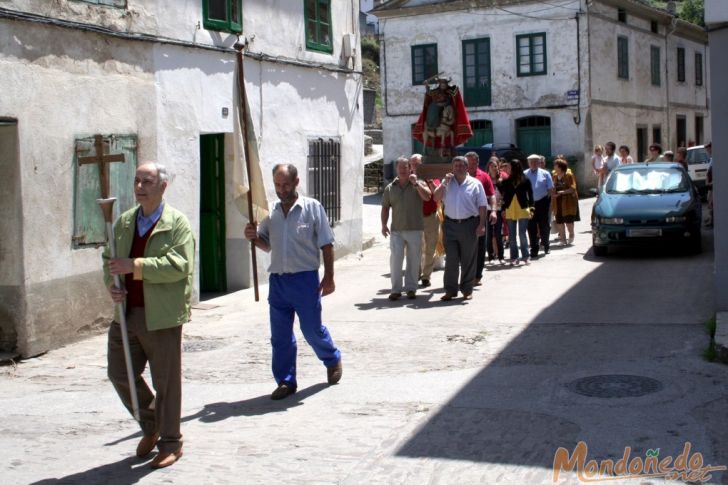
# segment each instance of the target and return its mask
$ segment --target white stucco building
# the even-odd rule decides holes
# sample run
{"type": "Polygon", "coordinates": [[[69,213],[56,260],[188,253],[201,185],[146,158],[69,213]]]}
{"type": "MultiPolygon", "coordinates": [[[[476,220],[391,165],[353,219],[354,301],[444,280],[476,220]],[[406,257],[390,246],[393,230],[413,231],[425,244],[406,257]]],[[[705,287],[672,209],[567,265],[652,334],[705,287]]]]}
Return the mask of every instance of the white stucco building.
{"type": "Polygon", "coordinates": [[[461,88],[475,135],[468,143],[477,146],[490,142],[518,144],[526,153],[561,154],[577,158],[577,174],[581,184],[593,184],[591,169],[587,169],[593,146],[611,141],[629,146],[634,159],[644,160],[649,145],[655,142],[673,150],[680,145],[699,144],[710,139],[707,35],[703,29],[635,0],[579,0],[544,3],[535,1],[389,0],[371,12],[379,17],[384,115],[383,123],[385,162],[420,149],[409,134],[422,108],[424,90],[422,80],[441,71],[461,88]]]}
{"type": "MultiPolygon", "coordinates": [[[[107,151],[124,154],[126,163],[111,163],[111,195],[119,197],[119,210],[134,203],[130,176],[137,161],[155,160],[166,165],[175,176],[167,191],[167,201],[189,216],[198,242],[195,291],[227,292],[251,285],[249,246],[243,237],[244,219],[233,204],[232,156],[236,54],[232,47],[239,34],[249,42],[245,58],[245,82],[268,201],[276,200],[270,173],[274,163],[289,162],[298,166],[302,193],[322,198],[334,225],[337,255],[361,249],[363,165],[362,85],[358,27],[359,1],[161,0],[0,0],[0,171],[5,179],[0,195],[0,349],[31,356],[75,339],[84,330],[107,323],[112,309],[101,279],[101,236],[93,199],[99,194],[96,166],[78,164],[78,158],[95,154],[93,135],[101,135],[107,151]]],[[[259,252],[259,273],[265,282],[267,258],[259,252]]]]}

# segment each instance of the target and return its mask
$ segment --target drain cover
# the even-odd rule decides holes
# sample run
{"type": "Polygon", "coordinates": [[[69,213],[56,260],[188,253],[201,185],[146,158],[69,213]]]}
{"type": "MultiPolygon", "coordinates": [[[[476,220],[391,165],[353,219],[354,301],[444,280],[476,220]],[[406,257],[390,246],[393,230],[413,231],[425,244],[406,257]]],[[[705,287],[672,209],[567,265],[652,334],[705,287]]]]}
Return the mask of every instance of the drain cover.
{"type": "Polygon", "coordinates": [[[648,377],[631,375],[597,375],[578,379],[567,384],[567,388],[576,393],[589,397],[610,398],[637,397],[656,392],[663,388],[663,384],[659,381],[648,377]]]}
{"type": "Polygon", "coordinates": [[[201,352],[213,350],[224,346],[224,343],[220,341],[201,340],[188,342],[183,343],[183,352],[201,352]]]}

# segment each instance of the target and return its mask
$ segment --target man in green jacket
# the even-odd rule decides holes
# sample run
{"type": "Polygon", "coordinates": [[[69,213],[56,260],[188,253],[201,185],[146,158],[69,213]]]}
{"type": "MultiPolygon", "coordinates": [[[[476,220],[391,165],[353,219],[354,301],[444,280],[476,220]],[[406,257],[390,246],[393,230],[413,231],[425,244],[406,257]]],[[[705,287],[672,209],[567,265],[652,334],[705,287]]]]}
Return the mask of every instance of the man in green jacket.
{"type": "MultiPolygon", "coordinates": [[[[166,167],[155,163],[145,163],[137,168],[134,183],[135,196],[139,206],[124,212],[115,223],[115,241],[118,258],[110,259],[108,246],[103,255],[105,283],[115,304],[126,302],[127,329],[132,364],[140,410],[140,425],[144,435],[136,450],[137,456],[145,457],[157,446],[159,451],[151,464],[152,468],[162,468],[173,464],[182,454],[182,436],[180,432],[181,408],[181,347],[182,325],[189,320],[195,243],[189,222],[185,216],[164,202],[163,197],[168,178],[166,167]],[[141,375],[149,362],[155,396],[141,375]],[[115,288],[112,275],[120,275],[124,280],[124,288],[115,288]]],[[[110,329],[108,341],[108,375],[126,408],[131,411],[132,407],[119,321],[119,304],[110,329]]]]}

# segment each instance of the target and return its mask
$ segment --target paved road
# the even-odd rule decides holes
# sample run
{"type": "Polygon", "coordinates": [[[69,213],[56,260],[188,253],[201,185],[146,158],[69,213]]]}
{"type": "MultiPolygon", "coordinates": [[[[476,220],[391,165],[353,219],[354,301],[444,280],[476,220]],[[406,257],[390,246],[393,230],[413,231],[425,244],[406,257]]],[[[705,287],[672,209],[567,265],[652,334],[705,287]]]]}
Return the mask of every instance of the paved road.
{"type": "MultiPolygon", "coordinates": [[[[588,443],[588,459],[620,458],[626,445],[635,457],[659,447],[659,457],[677,456],[686,441],[703,454],[706,465],[728,464],[728,374],[725,366],[706,362],[701,355],[708,342],[702,325],[711,315],[712,252],[688,257],[666,253],[653,255],[625,252],[600,260],[591,256],[587,223],[580,223],[576,246],[558,250],[527,267],[491,267],[472,301],[439,302],[441,277],[415,301],[388,302],[388,246],[379,235],[371,249],[337,262],[337,293],[324,299],[325,319],[344,355],[344,378],[338,386],[325,386],[325,371],[305,343],[299,347],[299,393],[281,402],[272,402],[266,304],[254,303],[250,290],[207,301],[218,307],[195,311],[185,330],[183,428],[186,455],[171,468],[153,472],[132,454],[139,436],[133,421],[125,415],[105,375],[105,335],[98,336],[13,366],[0,367],[0,462],[3,483],[444,483],[551,483],[554,453],[558,447],[573,448],[579,440],[588,443]],[[604,382],[594,377],[605,375],[633,376],[604,382]],[[643,395],[635,397],[614,397],[622,393],[643,395]]],[[[365,204],[365,232],[377,232],[378,205],[365,204]]],[[[715,473],[710,483],[728,483],[726,475],[715,473]]],[[[577,483],[573,473],[561,477],[562,482],[577,483]]],[[[582,201],[582,214],[589,214],[590,201],[582,201]]]]}

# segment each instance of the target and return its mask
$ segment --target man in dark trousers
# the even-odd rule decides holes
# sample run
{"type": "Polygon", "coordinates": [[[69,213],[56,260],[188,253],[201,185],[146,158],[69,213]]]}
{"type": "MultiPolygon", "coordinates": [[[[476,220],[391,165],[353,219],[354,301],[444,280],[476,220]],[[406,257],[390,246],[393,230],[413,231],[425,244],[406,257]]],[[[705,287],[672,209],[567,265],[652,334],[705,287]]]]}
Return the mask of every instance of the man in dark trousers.
{"type": "Polygon", "coordinates": [[[528,231],[530,246],[530,257],[534,259],[538,258],[539,244],[539,237],[543,246],[545,254],[549,254],[550,250],[549,242],[550,232],[550,222],[549,218],[551,202],[551,196],[554,187],[552,175],[546,170],[539,167],[541,156],[536,154],[528,155],[529,169],[524,171],[524,175],[528,178],[531,183],[533,192],[535,210],[533,216],[528,223],[528,231]]]}
{"type": "Polygon", "coordinates": [[[297,343],[293,331],[294,314],[298,315],[302,334],[327,369],[327,382],[335,385],[342,377],[341,353],[335,345],[326,327],[322,325],[321,312],[321,297],[335,292],[334,273],[334,236],[324,209],[317,200],[299,195],[297,191],[299,180],[296,167],[289,164],[277,164],[272,171],[276,193],[280,200],[275,203],[269,216],[264,219],[257,228],[252,223],[245,227],[245,237],[262,250],[271,252],[269,296],[273,375],[278,386],[271,395],[271,399],[280,400],[297,391],[296,368],[297,343]],[[324,277],[319,281],[320,253],[324,260],[324,277]]]}
{"type": "Polygon", "coordinates": [[[440,186],[436,188],[433,196],[436,201],[442,200],[444,205],[445,221],[443,226],[446,260],[444,279],[445,294],[440,298],[444,301],[451,301],[460,290],[465,300],[471,300],[475,280],[478,238],[485,234],[486,214],[488,207],[487,201],[482,183],[468,174],[466,157],[456,156],[452,162],[452,173],[448,173],[440,186]]]}
{"type": "MultiPolygon", "coordinates": [[[[134,183],[135,198],[140,205],[123,213],[115,223],[116,246],[118,258],[111,259],[108,245],[103,255],[105,283],[115,304],[126,302],[127,331],[140,411],[140,426],[144,435],[138,445],[136,452],[139,457],[147,456],[157,445],[159,452],[150,464],[153,469],[171,466],[182,454],[182,436],[180,432],[181,410],[181,349],[182,325],[189,321],[195,248],[194,238],[187,218],[164,201],[163,196],[167,186],[168,175],[164,166],[154,163],[144,163],[137,168],[134,183]],[[155,396],[141,375],[149,362],[155,396]],[[121,275],[125,281],[123,290],[114,286],[113,275],[121,275]]],[[[115,320],[110,327],[108,337],[108,375],[126,408],[132,410],[128,376],[126,370],[120,325],[119,305],[117,305],[115,320]]]]}

